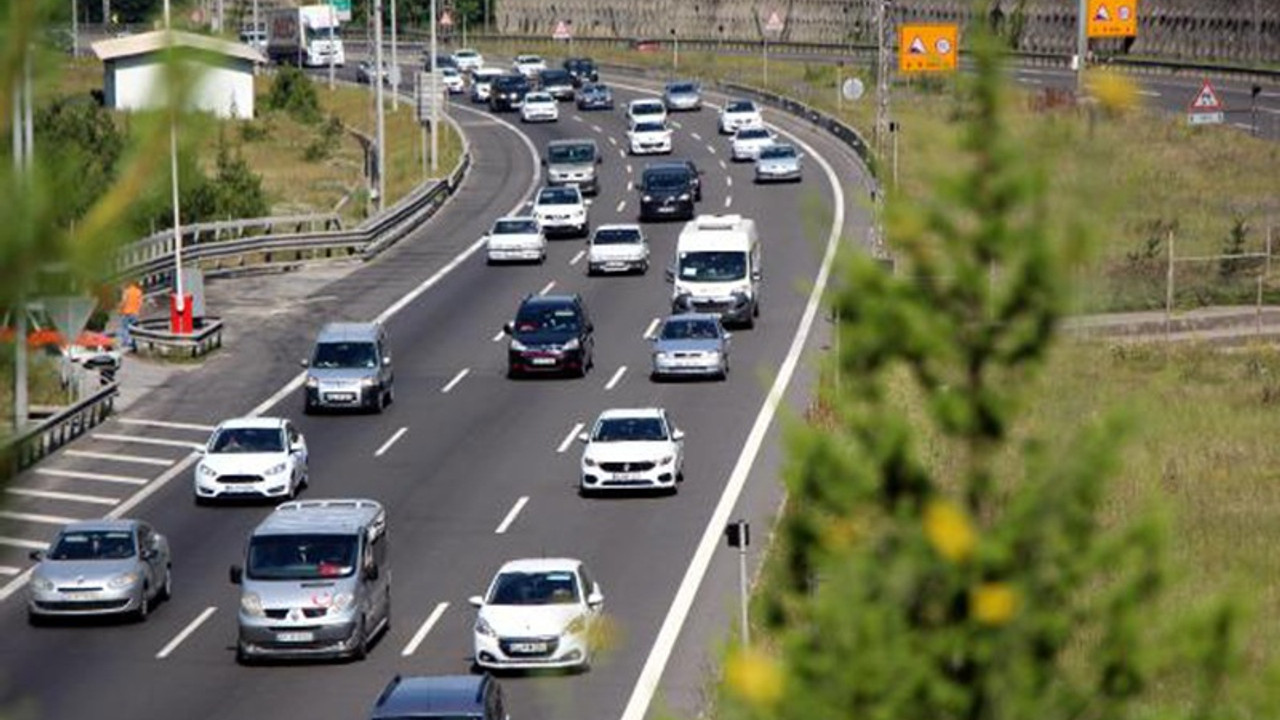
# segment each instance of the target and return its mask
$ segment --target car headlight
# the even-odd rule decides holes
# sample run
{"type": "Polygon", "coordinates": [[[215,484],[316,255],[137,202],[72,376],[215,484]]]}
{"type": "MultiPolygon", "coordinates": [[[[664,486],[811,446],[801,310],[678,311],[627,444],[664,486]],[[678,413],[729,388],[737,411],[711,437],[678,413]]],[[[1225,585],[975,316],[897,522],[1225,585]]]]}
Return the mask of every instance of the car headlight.
{"type": "Polygon", "coordinates": [[[313,376],[308,376],[305,383],[307,388],[311,388],[313,389],[318,388],[320,383],[318,378],[313,376]]]}
{"type": "Polygon", "coordinates": [[[476,633],[484,636],[496,638],[497,634],[490,624],[482,617],[477,617],[474,629],[476,633]]]}
{"type": "Polygon", "coordinates": [[[688,193],[682,193],[677,199],[682,202],[691,200],[691,195],[688,193]]]}
{"type": "Polygon", "coordinates": [[[55,588],[55,584],[47,578],[40,576],[34,576],[31,581],[31,586],[34,591],[41,592],[50,592],[55,588]]]}
{"type": "Polygon", "coordinates": [[[360,379],[360,386],[364,388],[372,387],[375,383],[375,378],[371,377],[364,377],[360,379]]]}
{"type": "Polygon", "coordinates": [[[580,342],[578,338],[573,338],[568,341],[562,345],[561,349],[565,351],[569,351],[578,350],[581,346],[580,342]]]}
{"type": "Polygon", "coordinates": [[[567,624],[564,629],[564,634],[580,634],[585,632],[589,621],[587,614],[581,614],[576,617],[567,624]]]}
{"type": "Polygon", "coordinates": [[[216,478],[219,474],[210,467],[204,464],[200,464],[198,467],[198,471],[201,476],[211,478],[216,478]]]}
{"type": "Polygon", "coordinates": [[[110,579],[107,584],[111,589],[119,589],[129,587],[136,583],[139,577],[137,573],[133,572],[127,572],[116,576],[110,579]]]}
{"type": "Polygon", "coordinates": [[[242,611],[247,615],[253,617],[264,617],[265,614],[261,598],[257,593],[247,592],[242,594],[240,603],[242,611]]]}
{"type": "Polygon", "coordinates": [[[658,461],[658,465],[662,466],[666,466],[671,464],[674,459],[674,455],[668,455],[661,457],[658,461]]]}
{"type": "Polygon", "coordinates": [[[354,596],[350,593],[345,593],[334,594],[329,610],[330,614],[337,614],[343,612],[352,606],[354,602],[354,596]]]}
{"type": "Polygon", "coordinates": [[[646,194],[642,196],[642,202],[651,202],[653,198],[652,197],[651,195],[646,194]]]}
{"type": "Polygon", "coordinates": [[[527,350],[527,346],[518,340],[513,338],[512,338],[509,345],[510,349],[518,352],[522,352],[527,350]]]}
{"type": "Polygon", "coordinates": [[[589,457],[584,457],[582,460],[582,464],[586,467],[597,467],[597,462],[593,458],[589,457]]]}
{"type": "Polygon", "coordinates": [[[287,467],[287,462],[281,462],[267,469],[264,474],[267,475],[275,475],[281,473],[285,471],[287,467]]]}

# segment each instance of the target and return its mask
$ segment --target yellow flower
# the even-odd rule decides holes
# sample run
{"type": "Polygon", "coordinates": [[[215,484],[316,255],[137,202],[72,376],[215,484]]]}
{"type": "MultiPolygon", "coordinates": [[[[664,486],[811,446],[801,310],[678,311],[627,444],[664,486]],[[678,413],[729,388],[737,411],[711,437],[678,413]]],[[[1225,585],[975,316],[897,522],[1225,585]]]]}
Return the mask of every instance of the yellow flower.
{"type": "Polygon", "coordinates": [[[725,679],[729,689],[753,705],[765,707],[774,705],[782,696],[784,680],[782,670],[774,659],[759,650],[746,648],[734,651],[727,660],[725,671],[725,679]]]}
{"type": "Polygon", "coordinates": [[[1019,601],[1016,591],[1007,584],[995,582],[982,584],[970,592],[970,614],[978,622],[985,625],[997,626],[1005,624],[1011,620],[1017,612],[1019,601]]]}
{"type": "Polygon", "coordinates": [[[1095,70],[1087,75],[1087,88],[1103,110],[1117,114],[1123,114],[1137,107],[1139,100],[1138,89],[1135,83],[1125,74],[1109,70],[1095,70]]]}
{"type": "Polygon", "coordinates": [[[928,540],[941,555],[954,562],[959,562],[968,558],[972,553],[977,541],[976,534],[966,514],[953,504],[945,501],[934,501],[927,506],[924,513],[924,528],[928,540]]]}

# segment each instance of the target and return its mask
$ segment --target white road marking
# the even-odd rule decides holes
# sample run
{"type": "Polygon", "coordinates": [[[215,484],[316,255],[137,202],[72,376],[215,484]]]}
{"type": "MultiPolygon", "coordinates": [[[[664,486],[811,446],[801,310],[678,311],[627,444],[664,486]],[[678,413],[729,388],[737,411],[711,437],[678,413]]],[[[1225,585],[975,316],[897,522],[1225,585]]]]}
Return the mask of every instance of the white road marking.
{"type": "Polygon", "coordinates": [[[117,421],[123,424],[137,426],[156,427],[170,429],[188,430],[202,432],[211,432],[216,429],[215,426],[208,425],[154,420],[131,418],[121,418],[117,421]]]}
{"type": "Polygon", "coordinates": [[[495,534],[505,534],[529,500],[528,496],[521,496],[507,514],[500,524],[495,530],[495,534]]]}
{"type": "Polygon", "coordinates": [[[732,196],[726,196],[724,204],[724,207],[727,208],[731,206],[732,200],[732,196]]]}
{"type": "Polygon", "coordinates": [[[68,449],[63,452],[69,456],[128,463],[165,467],[172,465],[174,461],[133,455],[97,452],[68,449]]]}
{"type": "Polygon", "coordinates": [[[618,142],[616,138],[612,136],[609,136],[608,139],[611,144],[615,146],[617,146],[618,142]]]}
{"type": "Polygon", "coordinates": [[[727,186],[732,187],[733,183],[733,178],[730,176],[726,175],[725,178],[727,186]]]}
{"type": "Polygon", "coordinates": [[[629,192],[633,190],[634,188],[634,183],[632,180],[628,180],[627,187],[626,185],[626,190],[629,192]]]}
{"type": "Polygon", "coordinates": [[[722,169],[728,169],[728,166],[725,160],[719,160],[719,164],[722,169]]]}
{"type": "Polygon", "coordinates": [[[539,291],[538,295],[543,296],[550,292],[556,285],[556,281],[551,281],[539,291]]]}
{"type": "Polygon", "coordinates": [[[374,456],[379,457],[383,456],[396,442],[404,436],[408,429],[407,427],[401,427],[375,451],[374,456]]]}
{"type": "Polygon", "coordinates": [[[619,367],[615,373],[605,385],[605,390],[608,391],[613,389],[617,386],[627,369],[627,366],[624,365],[619,367]]]}
{"type": "Polygon", "coordinates": [[[440,602],[434,609],[418,629],[404,648],[401,653],[402,657],[407,657],[413,655],[431,630],[449,606],[449,602],[440,602]]]}
{"type": "Polygon", "coordinates": [[[616,207],[616,213],[622,213],[626,205],[626,200],[621,200],[616,207]]]}
{"type": "Polygon", "coordinates": [[[593,124],[592,123],[591,128],[594,132],[601,133],[603,132],[601,127],[599,125],[593,124]]]}
{"type": "Polygon", "coordinates": [[[64,525],[75,521],[75,518],[42,514],[14,512],[0,510],[0,519],[39,524],[64,525]]]}
{"type": "Polygon", "coordinates": [[[165,659],[183,642],[199,628],[202,624],[208,620],[217,609],[215,606],[208,606],[186,626],[155,655],[156,659],[165,659]]]}
{"type": "Polygon", "coordinates": [[[46,476],[98,481],[139,486],[144,485],[148,482],[145,478],[80,471],[63,470],[54,468],[36,468],[33,473],[46,476]]]}
{"type": "Polygon", "coordinates": [[[1265,107],[1259,107],[1258,110],[1271,114],[1280,115],[1280,109],[1269,108],[1265,107]]]}
{"type": "Polygon", "coordinates": [[[713,145],[707,145],[706,147],[709,153],[712,154],[716,154],[716,151],[713,145]]]}
{"type": "Polygon", "coordinates": [[[118,504],[120,499],[103,496],[71,493],[24,488],[8,488],[7,493],[18,496],[54,500],[111,506],[118,504]]]}
{"type": "Polygon", "coordinates": [[[581,250],[573,256],[569,263],[572,266],[576,265],[586,254],[586,250],[581,250]]]}
{"type": "Polygon", "coordinates": [[[1136,92],[1140,95],[1148,97],[1153,97],[1157,98],[1162,96],[1160,92],[1148,90],[1137,90],[1136,92]]]}
{"type": "Polygon", "coordinates": [[[626,164],[625,169],[628,174],[632,174],[633,172],[633,168],[631,164],[626,164]]]}
{"type": "Polygon", "coordinates": [[[588,207],[592,206],[594,203],[594,199],[590,198],[584,198],[583,203],[588,207]]]}
{"type": "Polygon", "coordinates": [[[4,565],[0,565],[0,575],[11,576],[19,574],[22,570],[21,568],[10,566],[4,565]]]}
{"type": "Polygon", "coordinates": [[[661,318],[654,317],[647,327],[642,336],[645,339],[650,339],[656,331],[661,321],[661,318]]]}
{"type": "Polygon", "coordinates": [[[492,339],[494,343],[501,341],[505,335],[505,330],[500,330],[492,339]]]}
{"type": "Polygon", "coordinates": [[[625,150],[619,147],[618,152],[619,156],[625,159],[627,156],[627,154],[625,150]]]}
{"type": "Polygon", "coordinates": [[[470,373],[469,368],[462,368],[441,390],[441,392],[447,394],[470,373]]]}
{"type": "Polygon", "coordinates": [[[691,132],[691,136],[694,140],[701,141],[702,137],[699,133],[695,132],[691,132]]]}
{"type": "Polygon", "coordinates": [[[171,440],[162,438],[152,438],[99,432],[92,435],[95,439],[171,447],[183,448],[188,450],[203,447],[203,443],[199,443],[188,441],[171,440]]]}
{"type": "Polygon", "coordinates": [[[677,121],[672,121],[672,126],[676,129],[682,129],[682,126],[683,127],[681,123],[677,121]]]}
{"type": "Polygon", "coordinates": [[[557,448],[557,453],[562,454],[570,447],[584,427],[584,423],[577,421],[557,448]]]}
{"type": "Polygon", "coordinates": [[[581,116],[576,114],[572,115],[572,119],[580,123],[585,122],[581,116]]]}
{"type": "Polygon", "coordinates": [[[0,536],[0,545],[3,545],[25,549],[44,550],[48,549],[48,543],[39,541],[28,540],[24,539],[0,536]]]}

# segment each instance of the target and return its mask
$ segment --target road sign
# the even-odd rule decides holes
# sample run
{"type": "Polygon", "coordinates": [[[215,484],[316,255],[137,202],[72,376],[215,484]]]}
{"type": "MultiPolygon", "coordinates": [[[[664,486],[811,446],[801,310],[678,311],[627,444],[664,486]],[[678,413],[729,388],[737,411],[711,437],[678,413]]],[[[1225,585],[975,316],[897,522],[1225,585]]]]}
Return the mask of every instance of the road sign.
{"type": "Polygon", "coordinates": [[[958,65],[958,24],[910,24],[900,26],[899,35],[899,71],[905,73],[928,72],[945,72],[954,71],[958,65]]]}
{"type": "Polygon", "coordinates": [[[1188,123],[1192,125],[1213,124],[1222,124],[1224,120],[1224,107],[1209,80],[1205,79],[1201,88],[1188,106],[1188,123]]]}
{"type": "Polygon", "coordinates": [[[569,25],[565,20],[559,20],[556,25],[553,32],[553,39],[559,41],[571,40],[572,34],[569,25]]]}
{"type": "Polygon", "coordinates": [[[1137,35],[1137,0],[1089,0],[1087,7],[1087,21],[1086,26],[1087,36],[1091,38],[1132,37],[1137,35]]]}
{"type": "Polygon", "coordinates": [[[329,3],[333,8],[336,13],[337,19],[341,22],[350,22],[352,18],[352,0],[329,0],[329,3]]]}
{"type": "Polygon", "coordinates": [[[784,28],[784,21],[776,10],[770,12],[763,29],[770,33],[781,33],[784,28]]]}
{"type": "Polygon", "coordinates": [[[416,120],[421,124],[429,124],[437,105],[441,116],[445,114],[446,105],[445,88],[442,82],[437,81],[437,92],[434,96],[431,92],[432,84],[432,74],[428,72],[419,72],[416,87],[416,120]]]}
{"type": "Polygon", "coordinates": [[[862,81],[857,78],[847,78],[842,85],[842,93],[844,98],[850,100],[857,100],[861,98],[865,92],[865,87],[862,81]]]}
{"type": "Polygon", "coordinates": [[[451,28],[454,23],[452,15],[448,10],[444,10],[441,14],[438,21],[438,26],[445,28],[451,28]]]}

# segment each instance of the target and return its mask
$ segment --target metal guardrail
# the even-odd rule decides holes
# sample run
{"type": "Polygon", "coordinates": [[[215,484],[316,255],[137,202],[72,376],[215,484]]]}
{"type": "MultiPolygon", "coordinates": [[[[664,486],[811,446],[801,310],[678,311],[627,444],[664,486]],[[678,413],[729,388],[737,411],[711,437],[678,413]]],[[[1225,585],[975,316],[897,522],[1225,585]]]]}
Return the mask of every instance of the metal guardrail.
{"type": "Polygon", "coordinates": [[[10,457],[10,471],[16,472],[33,464],[57,450],[102,422],[113,412],[115,399],[118,394],[118,385],[112,381],[93,394],[41,420],[37,426],[23,430],[10,442],[5,450],[10,457]]]}

